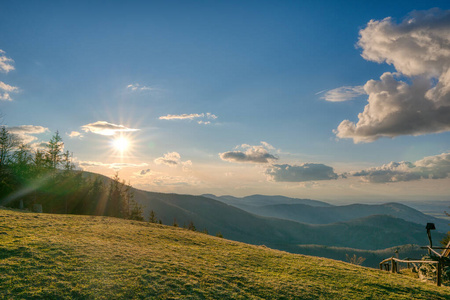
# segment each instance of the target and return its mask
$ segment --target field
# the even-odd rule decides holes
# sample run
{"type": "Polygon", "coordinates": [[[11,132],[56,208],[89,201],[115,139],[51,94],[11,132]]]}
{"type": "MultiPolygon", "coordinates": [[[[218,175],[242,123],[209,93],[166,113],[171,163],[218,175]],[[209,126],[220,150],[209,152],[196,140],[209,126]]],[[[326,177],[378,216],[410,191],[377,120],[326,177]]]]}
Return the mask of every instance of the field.
{"type": "Polygon", "coordinates": [[[450,299],[449,287],[440,287],[398,274],[393,274],[327,259],[298,255],[223,239],[185,229],[106,217],[39,214],[0,209],[0,298],[37,299],[153,299],[367,299],[450,299]]]}

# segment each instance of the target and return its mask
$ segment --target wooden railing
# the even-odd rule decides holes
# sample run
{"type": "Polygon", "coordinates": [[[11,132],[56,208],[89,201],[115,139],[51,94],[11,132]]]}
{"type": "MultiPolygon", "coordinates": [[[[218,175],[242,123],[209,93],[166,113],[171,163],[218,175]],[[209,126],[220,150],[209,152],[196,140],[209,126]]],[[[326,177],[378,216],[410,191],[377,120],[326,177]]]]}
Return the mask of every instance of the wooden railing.
{"type": "MultiPolygon", "coordinates": [[[[436,258],[435,260],[428,260],[408,259],[410,258],[403,259],[399,259],[394,257],[388,258],[379,263],[380,271],[384,269],[393,273],[399,273],[399,263],[406,263],[409,270],[411,263],[418,269],[416,264],[436,264],[437,275],[436,282],[437,286],[441,286],[442,282],[442,269],[444,262],[445,256],[437,252],[431,247],[427,246],[422,248],[428,249],[429,253],[433,253],[436,258]]],[[[449,249],[448,247],[444,248],[439,247],[435,247],[435,249],[449,249]]]]}

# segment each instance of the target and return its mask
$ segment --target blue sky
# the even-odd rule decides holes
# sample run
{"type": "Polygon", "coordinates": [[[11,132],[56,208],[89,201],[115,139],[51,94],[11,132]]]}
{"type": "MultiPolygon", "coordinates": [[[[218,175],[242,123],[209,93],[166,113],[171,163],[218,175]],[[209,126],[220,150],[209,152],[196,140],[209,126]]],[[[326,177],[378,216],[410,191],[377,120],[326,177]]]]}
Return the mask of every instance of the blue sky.
{"type": "Polygon", "coordinates": [[[450,118],[446,110],[450,98],[446,93],[449,60],[447,45],[436,40],[450,36],[449,3],[435,0],[432,4],[422,1],[369,2],[365,1],[252,1],[2,1],[0,13],[0,100],[0,109],[5,125],[35,147],[59,129],[67,149],[72,151],[80,168],[109,175],[116,172],[137,187],[154,191],[200,194],[204,193],[246,195],[255,193],[274,194],[334,201],[363,201],[449,199],[450,143],[450,118]],[[128,147],[112,144],[121,137],[129,143],[128,147]],[[367,110],[361,121],[357,115],[367,110]]]}

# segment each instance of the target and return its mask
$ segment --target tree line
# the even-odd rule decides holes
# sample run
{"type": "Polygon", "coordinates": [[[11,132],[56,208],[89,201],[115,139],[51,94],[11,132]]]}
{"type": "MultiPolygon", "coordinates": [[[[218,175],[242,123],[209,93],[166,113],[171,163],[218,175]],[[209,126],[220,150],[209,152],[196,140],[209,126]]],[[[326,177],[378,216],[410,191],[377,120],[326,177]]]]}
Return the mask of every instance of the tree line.
{"type": "Polygon", "coordinates": [[[33,148],[26,144],[16,135],[8,131],[4,125],[0,129],[0,205],[9,207],[33,210],[36,205],[41,206],[44,212],[53,213],[96,215],[110,216],[138,220],[143,220],[142,207],[135,201],[131,186],[120,179],[117,173],[109,182],[99,176],[89,175],[76,169],[70,152],[64,149],[64,143],[58,131],[56,132],[43,148],[33,148]]]}

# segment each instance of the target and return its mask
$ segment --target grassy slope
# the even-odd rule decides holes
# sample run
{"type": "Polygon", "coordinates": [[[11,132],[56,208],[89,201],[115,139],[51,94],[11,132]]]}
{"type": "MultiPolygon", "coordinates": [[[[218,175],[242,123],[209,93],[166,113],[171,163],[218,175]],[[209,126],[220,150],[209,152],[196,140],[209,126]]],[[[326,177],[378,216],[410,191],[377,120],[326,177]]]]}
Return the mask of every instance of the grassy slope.
{"type": "Polygon", "coordinates": [[[7,298],[86,298],[109,299],[139,298],[204,299],[232,298],[259,299],[285,298],[290,299],[365,299],[450,299],[450,288],[438,287],[399,275],[355,266],[331,260],[292,254],[217,238],[183,229],[104,217],[37,214],[0,210],[0,296],[7,298]]]}
{"type": "Polygon", "coordinates": [[[405,245],[379,250],[367,250],[350,248],[318,245],[294,245],[289,248],[287,247],[283,250],[293,253],[303,254],[329,258],[343,261],[347,261],[347,255],[351,256],[355,255],[366,259],[362,264],[364,266],[378,269],[381,261],[387,258],[394,256],[397,249],[399,258],[404,259],[404,258],[421,259],[428,252],[417,245],[405,245]]]}

